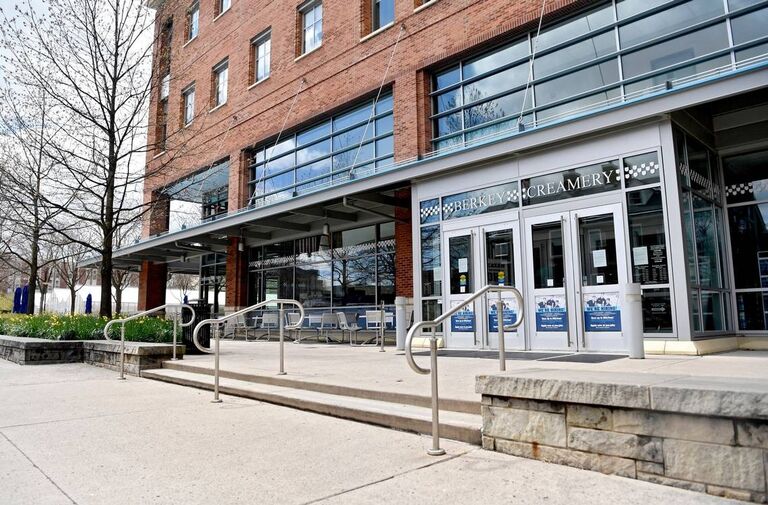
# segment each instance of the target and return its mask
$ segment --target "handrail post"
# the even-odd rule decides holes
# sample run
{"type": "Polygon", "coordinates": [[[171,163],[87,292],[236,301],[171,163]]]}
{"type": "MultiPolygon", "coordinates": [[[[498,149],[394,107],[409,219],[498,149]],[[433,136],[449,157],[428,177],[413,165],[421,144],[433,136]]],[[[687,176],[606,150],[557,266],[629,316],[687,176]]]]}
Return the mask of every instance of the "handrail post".
{"type": "MultiPolygon", "coordinates": [[[[177,336],[178,320],[178,316],[174,313],[173,322],[173,341],[172,360],[177,360],[176,350],[177,344],[177,336]]],[[[183,307],[180,312],[183,311],[183,307]]]]}
{"type": "Polygon", "coordinates": [[[280,302],[279,307],[279,370],[278,375],[286,375],[284,368],[284,335],[285,317],[285,313],[284,304],[280,302]]]}
{"type": "Polygon", "coordinates": [[[498,290],[498,300],[496,301],[497,311],[497,321],[498,327],[497,332],[498,338],[499,360],[500,371],[506,371],[505,339],[504,320],[503,312],[504,308],[504,303],[502,297],[502,291],[498,290]]]}
{"type": "Polygon", "coordinates": [[[220,343],[220,325],[218,322],[214,327],[215,354],[214,365],[214,398],[211,403],[221,403],[222,401],[219,397],[219,365],[220,343]]]}
{"type": "Polygon", "coordinates": [[[380,352],[385,352],[384,346],[385,330],[385,306],[383,300],[381,304],[380,317],[380,352]]]}
{"type": "Polygon", "coordinates": [[[121,342],[120,353],[121,351],[120,358],[120,371],[119,380],[125,380],[124,372],[125,354],[125,325],[124,321],[121,325],[121,342]]]}
{"type": "Polygon", "coordinates": [[[433,327],[431,332],[430,345],[431,371],[432,408],[432,447],[427,453],[432,456],[440,456],[445,454],[445,450],[440,447],[439,420],[438,376],[437,341],[435,337],[435,328],[433,327]]]}

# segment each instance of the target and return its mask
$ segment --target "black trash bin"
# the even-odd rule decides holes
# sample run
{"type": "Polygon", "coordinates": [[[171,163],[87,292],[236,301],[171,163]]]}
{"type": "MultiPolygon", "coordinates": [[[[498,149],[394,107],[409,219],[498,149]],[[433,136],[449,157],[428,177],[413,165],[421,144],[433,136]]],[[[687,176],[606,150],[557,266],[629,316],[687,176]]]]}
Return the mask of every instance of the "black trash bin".
{"type": "MultiPolygon", "coordinates": [[[[183,328],[183,342],[186,347],[186,354],[202,354],[194,344],[192,337],[194,329],[199,322],[211,318],[211,304],[201,300],[194,300],[189,302],[189,305],[195,309],[195,320],[192,325],[183,328]]],[[[198,340],[201,345],[206,348],[210,347],[210,325],[206,325],[199,331],[198,340]]],[[[185,323],[190,320],[191,315],[187,309],[183,313],[183,320],[185,323]]]]}

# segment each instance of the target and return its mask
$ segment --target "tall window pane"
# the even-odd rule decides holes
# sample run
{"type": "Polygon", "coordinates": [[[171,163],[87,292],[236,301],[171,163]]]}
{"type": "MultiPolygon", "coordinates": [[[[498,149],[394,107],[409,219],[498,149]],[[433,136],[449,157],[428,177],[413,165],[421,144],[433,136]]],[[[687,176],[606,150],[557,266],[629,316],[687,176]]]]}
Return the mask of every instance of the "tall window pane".
{"type": "Polygon", "coordinates": [[[372,0],[373,9],[372,10],[372,30],[374,31],[393,22],[394,20],[394,0],[372,0]]]}

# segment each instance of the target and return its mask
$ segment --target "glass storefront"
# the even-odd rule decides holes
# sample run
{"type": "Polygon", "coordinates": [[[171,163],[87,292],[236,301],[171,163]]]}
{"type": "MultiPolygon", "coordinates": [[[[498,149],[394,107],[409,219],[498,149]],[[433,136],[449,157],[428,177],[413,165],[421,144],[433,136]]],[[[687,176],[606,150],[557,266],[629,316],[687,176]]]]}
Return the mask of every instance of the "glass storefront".
{"type": "Polygon", "coordinates": [[[333,233],[332,238],[332,249],[320,248],[320,237],[316,236],[251,248],[249,267],[249,303],[255,304],[261,301],[279,298],[296,298],[308,308],[358,305],[393,304],[395,296],[395,261],[394,222],[390,222],[333,233]]]}
{"type": "Polygon", "coordinates": [[[748,331],[761,331],[768,330],[768,176],[768,150],[723,158],[723,163],[726,201],[728,208],[731,251],[733,259],[733,268],[736,305],[736,318],[739,330],[748,331]]]}
{"type": "Polygon", "coordinates": [[[226,290],[226,255],[222,253],[206,254],[201,258],[200,275],[199,299],[211,305],[213,314],[219,313],[224,309],[226,290]]]}
{"type": "MultiPolygon", "coordinates": [[[[541,306],[530,306],[527,343],[517,331],[511,348],[532,348],[617,349],[620,344],[621,291],[628,278],[641,284],[644,333],[648,336],[663,336],[675,333],[674,317],[667,245],[667,227],[661,165],[658,151],[641,152],[610,160],[420,201],[420,294],[423,317],[431,319],[440,314],[446,303],[453,307],[469,294],[486,285],[505,285],[518,287],[527,302],[541,299],[541,306]],[[561,210],[541,215],[546,204],[572,202],[573,211],[561,210]],[[473,219],[464,229],[460,222],[467,218],[473,219]],[[522,242],[522,254],[512,246],[522,242]],[[531,264],[517,265],[520,258],[531,264]],[[516,268],[522,268],[527,274],[516,273],[516,268]],[[539,336],[543,343],[534,343],[539,336]]],[[[495,327],[493,321],[487,324],[478,321],[473,314],[460,312],[460,321],[452,317],[447,337],[448,345],[479,346],[482,340],[472,333],[495,327]]],[[[493,334],[485,344],[493,346],[493,334]]]]}
{"type": "Polygon", "coordinates": [[[676,127],[673,134],[678,165],[678,179],[681,186],[681,200],[683,215],[683,230],[686,247],[692,326],[694,332],[722,332],[730,329],[729,316],[729,293],[725,269],[726,240],[723,224],[722,196],[719,165],[715,153],[699,140],[676,127]]]}

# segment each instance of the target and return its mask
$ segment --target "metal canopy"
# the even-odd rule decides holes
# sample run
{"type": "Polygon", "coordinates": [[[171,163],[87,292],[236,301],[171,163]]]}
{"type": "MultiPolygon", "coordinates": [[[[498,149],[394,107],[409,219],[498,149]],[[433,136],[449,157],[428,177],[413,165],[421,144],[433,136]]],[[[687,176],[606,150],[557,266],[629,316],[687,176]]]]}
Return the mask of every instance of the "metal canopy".
{"type": "Polygon", "coordinates": [[[394,218],[397,206],[410,210],[410,201],[395,199],[395,187],[370,192],[363,192],[348,196],[337,197],[323,202],[304,203],[296,198],[267,208],[249,210],[227,215],[192,228],[149,238],[131,246],[115,251],[113,259],[116,268],[136,270],[147,260],[167,264],[171,272],[198,273],[201,256],[214,253],[226,253],[231,236],[243,239],[248,247],[272,241],[288,240],[322,234],[323,224],[328,224],[333,232],[394,218]]]}

